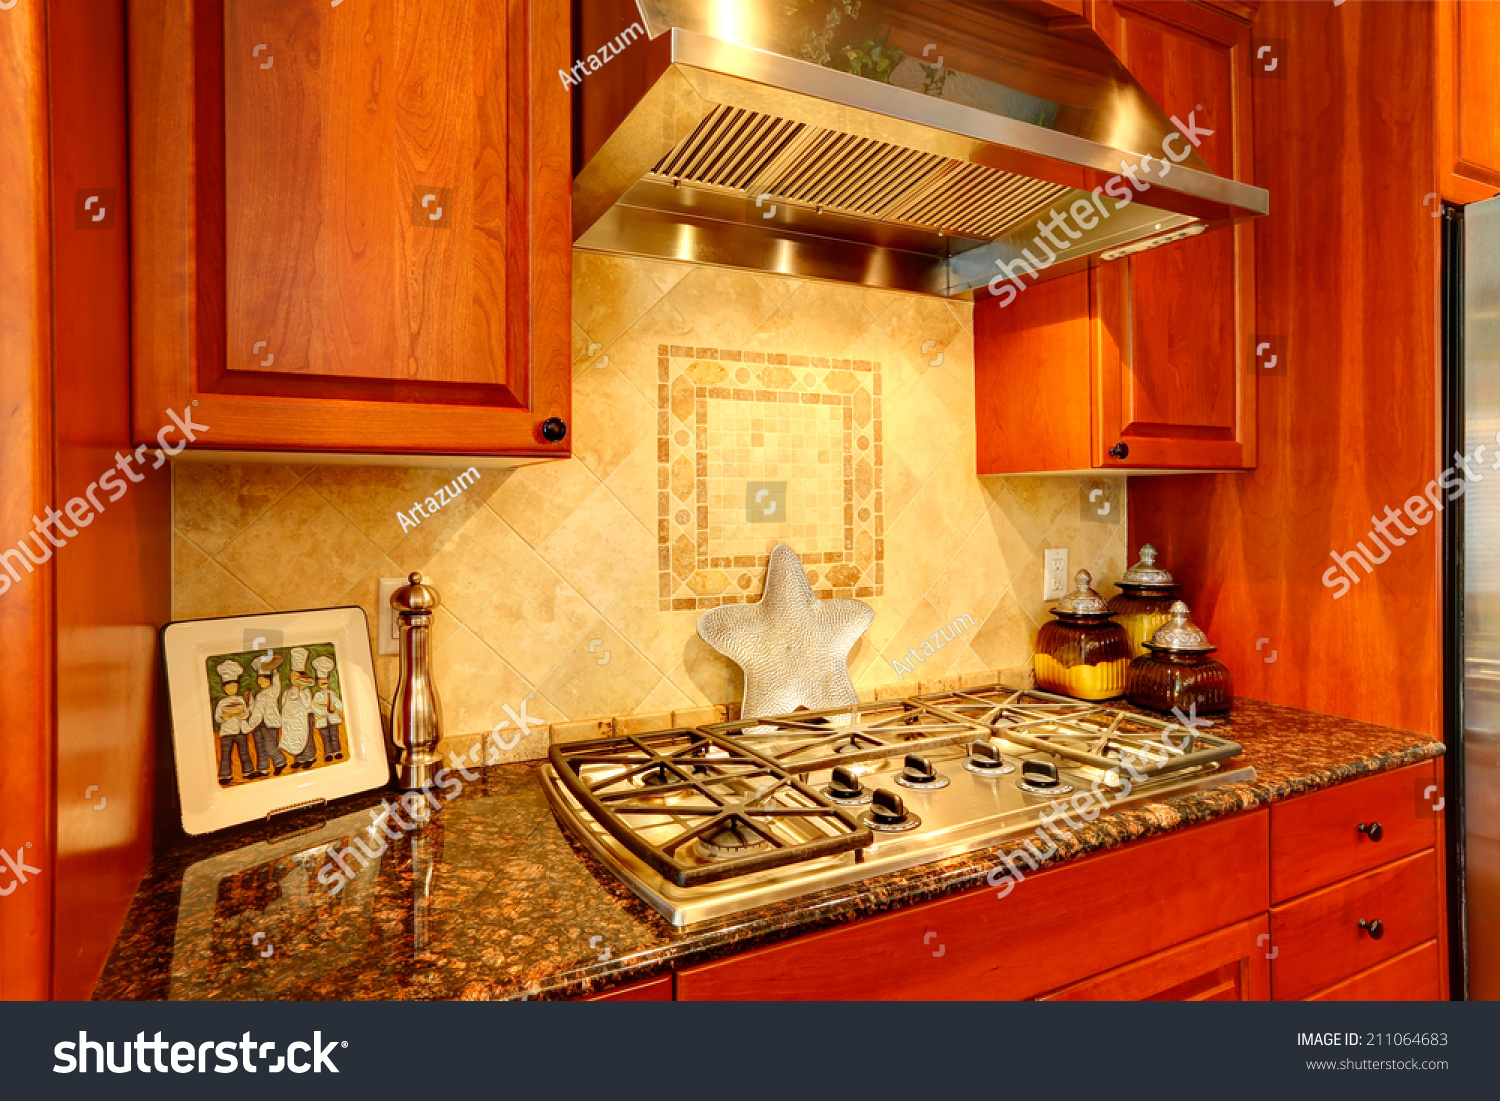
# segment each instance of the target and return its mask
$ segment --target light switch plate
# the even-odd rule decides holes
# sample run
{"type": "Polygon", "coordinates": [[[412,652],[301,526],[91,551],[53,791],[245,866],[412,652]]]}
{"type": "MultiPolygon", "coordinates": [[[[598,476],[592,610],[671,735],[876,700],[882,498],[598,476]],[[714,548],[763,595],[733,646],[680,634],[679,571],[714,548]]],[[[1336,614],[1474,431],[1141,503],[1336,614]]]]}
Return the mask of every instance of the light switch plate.
{"type": "Polygon", "coordinates": [[[1044,588],[1043,599],[1048,601],[1061,599],[1067,593],[1068,575],[1068,550],[1064,548],[1049,548],[1044,551],[1044,588]]]}
{"type": "Polygon", "coordinates": [[[403,578],[383,578],[378,581],[378,606],[377,655],[397,655],[399,651],[399,633],[390,600],[395,591],[409,583],[403,578]]]}

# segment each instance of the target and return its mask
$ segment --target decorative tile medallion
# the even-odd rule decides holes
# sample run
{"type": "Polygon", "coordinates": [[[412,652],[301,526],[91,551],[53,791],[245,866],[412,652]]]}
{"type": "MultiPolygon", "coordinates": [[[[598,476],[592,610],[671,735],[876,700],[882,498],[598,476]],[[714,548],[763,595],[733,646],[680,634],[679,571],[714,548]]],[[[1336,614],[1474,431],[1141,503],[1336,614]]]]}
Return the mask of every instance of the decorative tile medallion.
{"type": "Polygon", "coordinates": [[[871,362],[660,344],[658,419],[658,533],[660,610],[698,610],[758,600],[771,549],[780,542],[793,547],[807,568],[814,591],[822,598],[880,597],[883,587],[883,524],[881,364],[871,362]]]}

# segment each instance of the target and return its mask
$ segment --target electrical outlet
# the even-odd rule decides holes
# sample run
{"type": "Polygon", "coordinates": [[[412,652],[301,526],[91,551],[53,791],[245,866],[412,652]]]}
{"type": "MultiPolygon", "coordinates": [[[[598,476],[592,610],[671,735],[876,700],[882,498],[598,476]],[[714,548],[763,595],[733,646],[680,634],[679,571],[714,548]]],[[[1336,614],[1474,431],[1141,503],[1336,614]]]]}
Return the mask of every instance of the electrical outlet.
{"type": "Polygon", "coordinates": [[[390,601],[395,591],[409,583],[405,578],[383,578],[378,581],[378,602],[377,655],[395,655],[399,653],[399,630],[390,601]]]}
{"type": "Polygon", "coordinates": [[[1068,573],[1068,550],[1064,548],[1051,548],[1044,551],[1044,590],[1043,599],[1049,601],[1061,599],[1067,593],[1068,573]]]}

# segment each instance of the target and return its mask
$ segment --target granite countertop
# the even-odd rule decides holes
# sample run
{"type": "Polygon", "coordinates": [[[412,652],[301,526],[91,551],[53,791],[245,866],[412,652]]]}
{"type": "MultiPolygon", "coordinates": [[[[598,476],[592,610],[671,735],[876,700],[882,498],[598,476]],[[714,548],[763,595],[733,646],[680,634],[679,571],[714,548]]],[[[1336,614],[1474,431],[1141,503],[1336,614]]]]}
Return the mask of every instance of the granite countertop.
{"type": "MultiPolygon", "coordinates": [[[[326,846],[351,839],[390,792],[369,793],[324,809],[170,844],[153,860],[93,996],[99,999],[468,999],[578,997],[833,925],[983,885],[1000,849],[1015,848],[1021,840],[685,929],[672,927],[566,836],[550,810],[539,779],[540,762],[486,768],[427,824],[388,843],[390,847],[346,881],[329,863],[326,846]]],[[[1438,756],[1444,747],[1416,734],[1242,698],[1213,731],[1241,742],[1245,752],[1234,764],[1254,766],[1257,780],[1110,812],[1060,841],[1055,863],[1438,756]]]]}

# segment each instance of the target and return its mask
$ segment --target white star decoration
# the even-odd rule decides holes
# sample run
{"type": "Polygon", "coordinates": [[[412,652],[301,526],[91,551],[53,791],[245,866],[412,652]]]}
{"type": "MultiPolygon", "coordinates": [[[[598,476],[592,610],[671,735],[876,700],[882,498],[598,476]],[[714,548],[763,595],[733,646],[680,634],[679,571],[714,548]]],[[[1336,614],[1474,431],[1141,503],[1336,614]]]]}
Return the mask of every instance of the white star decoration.
{"type": "Polygon", "coordinates": [[[725,605],[707,612],[697,620],[698,633],[705,642],[738,664],[745,673],[745,686],[741,717],[745,719],[786,714],[800,708],[820,710],[858,703],[848,666],[848,654],[875,617],[873,609],[861,601],[850,599],[819,599],[813,592],[799,558],[787,545],[777,545],[772,551],[761,601],[748,605],[725,605]]]}

